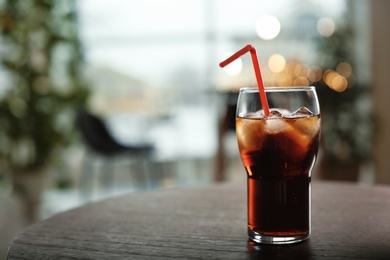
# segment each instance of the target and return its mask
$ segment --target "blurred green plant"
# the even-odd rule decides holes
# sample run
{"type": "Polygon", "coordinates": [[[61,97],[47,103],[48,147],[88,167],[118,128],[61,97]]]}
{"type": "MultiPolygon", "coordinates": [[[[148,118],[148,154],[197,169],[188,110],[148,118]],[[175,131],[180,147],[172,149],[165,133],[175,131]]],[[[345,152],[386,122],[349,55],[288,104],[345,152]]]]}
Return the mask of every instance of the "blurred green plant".
{"type": "Polygon", "coordinates": [[[373,137],[375,129],[375,119],[372,112],[369,89],[367,85],[358,80],[355,73],[354,46],[356,44],[353,30],[348,23],[341,26],[329,37],[321,37],[318,42],[319,64],[324,72],[323,79],[315,84],[316,85],[321,107],[322,125],[322,142],[321,146],[324,153],[325,160],[331,164],[355,164],[370,160],[372,156],[373,137]]]}
{"type": "Polygon", "coordinates": [[[84,104],[88,96],[88,89],[82,77],[82,50],[78,32],[76,5],[74,0],[26,0],[20,1],[7,0],[0,2],[0,75],[1,79],[0,94],[0,166],[10,170],[22,172],[39,170],[47,166],[58,150],[71,142],[74,129],[74,115],[78,108],[84,104]]]}

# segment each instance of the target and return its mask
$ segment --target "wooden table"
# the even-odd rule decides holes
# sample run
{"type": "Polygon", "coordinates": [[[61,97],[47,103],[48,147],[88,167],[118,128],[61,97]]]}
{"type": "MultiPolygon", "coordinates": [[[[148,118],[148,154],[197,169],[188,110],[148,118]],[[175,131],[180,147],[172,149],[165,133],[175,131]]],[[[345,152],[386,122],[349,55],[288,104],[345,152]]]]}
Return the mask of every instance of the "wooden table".
{"type": "Polygon", "coordinates": [[[312,234],[310,240],[294,245],[260,245],[248,241],[246,231],[247,227],[246,212],[246,183],[227,183],[177,188],[126,195],[91,204],[59,214],[31,226],[11,242],[7,256],[9,260],[20,259],[245,259],[266,258],[277,259],[390,259],[390,186],[364,186],[335,182],[312,182],[312,234]]]}

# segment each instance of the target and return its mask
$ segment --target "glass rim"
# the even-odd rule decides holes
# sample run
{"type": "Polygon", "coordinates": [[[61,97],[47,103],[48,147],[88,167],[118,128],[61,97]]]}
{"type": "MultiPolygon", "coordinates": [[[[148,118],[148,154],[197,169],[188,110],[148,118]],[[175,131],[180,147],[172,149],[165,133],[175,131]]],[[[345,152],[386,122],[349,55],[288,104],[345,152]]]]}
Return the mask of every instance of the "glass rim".
{"type": "MultiPolygon", "coordinates": [[[[265,87],[265,92],[285,92],[290,91],[288,92],[299,91],[311,91],[317,89],[313,86],[288,86],[278,87],[275,86],[271,87],[265,87]]],[[[259,92],[259,89],[256,87],[242,87],[244,88],[240,88],[240,93],[245,92],[250,93],[254,93],[259,92]]]]}

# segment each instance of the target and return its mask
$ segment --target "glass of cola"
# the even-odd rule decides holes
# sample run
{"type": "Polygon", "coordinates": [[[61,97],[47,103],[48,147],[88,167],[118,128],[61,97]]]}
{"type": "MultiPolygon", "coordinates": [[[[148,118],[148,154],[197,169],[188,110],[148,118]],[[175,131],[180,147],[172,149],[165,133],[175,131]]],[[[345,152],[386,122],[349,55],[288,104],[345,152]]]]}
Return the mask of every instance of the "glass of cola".
{"type": "Polygon", "coordinates": [[[308,238],[310,234],[311,212],[311,173],[316,160],[320,139],[321,118],[317,95],[314,87],[273,87],[265,89],[269,107],[269,115],[265,117],[257,88],[244,88],[240,89],[237,105],[236,118],[236,131],[240,155],[247,174],[248,231],[249,238],[257,243],[276,244],[289,244],[302,241],[308,238]]]}

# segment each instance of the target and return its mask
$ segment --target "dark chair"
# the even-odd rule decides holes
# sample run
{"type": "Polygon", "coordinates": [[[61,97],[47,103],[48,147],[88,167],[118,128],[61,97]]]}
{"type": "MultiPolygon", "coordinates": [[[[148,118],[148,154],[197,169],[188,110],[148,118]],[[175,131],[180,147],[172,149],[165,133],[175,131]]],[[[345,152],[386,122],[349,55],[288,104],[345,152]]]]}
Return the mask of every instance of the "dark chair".
{"type": "Polygon", "coordinates": [[[218,182],[225,181],[227,177],[226,174],[226,169],[227,161],[225,148],[224,143],[224,138],[227,133],[231,132],[235,132],[236,128],[235,127],[236,105],[238,96],[238,92],[227,92],[221,94],[225,100],[225,109],[224,113],[220,119],[218,123],[218,136],[217,151],[215,159],[214,176],[214,181],[218,182]]]}
{"type": "Polygon", "coordinates": [[[154,149],[153,145],[149,144],[139,145],[125,145],[118,142],[112,135],[101,118],[86,111],[82,110],[77,114],[76,123],[87,148],[84,171],[81,181],[81,186],[84,191],[92,179],[92,162],[95,158],[99,157],[104,160],[104,169],[105,185],[112,187],[113,179],[113,169],[108,167],[117,156],[128,156],[128,158],[133,160],[144,174],[146,187],[150,189],[149,168],[150,160],[154,149]]]}

